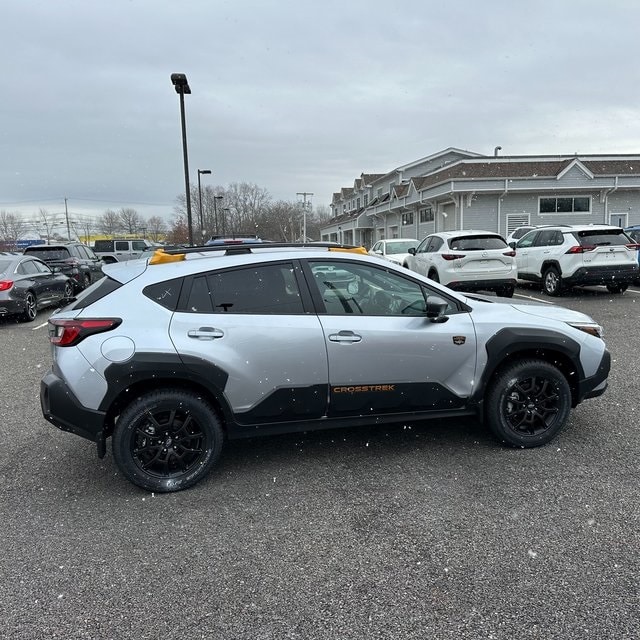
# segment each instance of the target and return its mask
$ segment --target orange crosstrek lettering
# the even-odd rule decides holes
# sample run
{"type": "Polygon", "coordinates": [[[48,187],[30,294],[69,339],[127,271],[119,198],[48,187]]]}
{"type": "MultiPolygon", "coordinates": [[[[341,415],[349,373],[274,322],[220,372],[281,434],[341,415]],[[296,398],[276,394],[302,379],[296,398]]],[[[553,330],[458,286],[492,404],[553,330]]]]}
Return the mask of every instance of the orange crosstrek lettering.
{"type": "Polygon", "coordinates": [[[333,393],[351,393],[349,394],[365,392],[390,392],[395,391],[395,384],[384,384],[380,385],[371,385],[349,386],[339,386],[331,388],[333,393]]]}

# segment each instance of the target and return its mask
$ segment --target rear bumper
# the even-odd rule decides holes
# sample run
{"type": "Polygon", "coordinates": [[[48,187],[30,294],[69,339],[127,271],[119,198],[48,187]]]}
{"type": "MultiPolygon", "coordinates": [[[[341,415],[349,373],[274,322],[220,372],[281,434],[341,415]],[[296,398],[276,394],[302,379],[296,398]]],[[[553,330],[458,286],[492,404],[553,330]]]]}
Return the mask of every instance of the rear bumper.
{"type": "Polygon", "coordinates": [[[61,430],[73,433],[94,442],[102,442],[105,419],[105,412],[88,409],[80,403],[66,383],[51,370],[46,373],[41,382],[40,398],[43,417],[61,430]]]}
{"type": "Polygon", "coordinates": [[[567,286],[601,285],[614,284],[628,285],[633,283],[639,277],[638,264],[621,267],[620,265],[608,267],[583,267],[579,269],[571,276],[562,276],[562,283],[567,286]]]}
{"type": "Polygon", "coordinates": [[[503,278],[503,279],[469,280],[452,281],[445,285],[453,290],[460,291],[497,291],[505,288],[506,287],[515,287],[517,282],[515,278],[503,278]]]}

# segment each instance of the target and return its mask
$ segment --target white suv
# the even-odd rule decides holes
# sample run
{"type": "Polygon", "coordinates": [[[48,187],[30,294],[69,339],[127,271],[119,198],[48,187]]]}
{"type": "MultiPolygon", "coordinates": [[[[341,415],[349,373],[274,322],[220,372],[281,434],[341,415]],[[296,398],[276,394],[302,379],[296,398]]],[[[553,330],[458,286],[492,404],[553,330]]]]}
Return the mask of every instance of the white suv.
{"type": "Polygon", "coordinates": [[[434,233],[428,236],[414,249],[409,249],[410,254],[404,262],[404,266],[454,290],[467,291],[493,291],[504,297],[512,297],[515,288],[517,271],[515,260],[515,251],[509,247],[500,234],[486,231],[463,230],[434,233]]]}
{"type": "Polygon", "coordinates": [[[530,231],[515,244],[518,279],[542,283],[543,290],[550,296],[559,296],[564,288],[585,285],[605,285],[611,293],[622,293],[638,276],[637,247],[621,228],[608,225],[576,225],[571,227],[564,226],[546,227],[530,231]]]}

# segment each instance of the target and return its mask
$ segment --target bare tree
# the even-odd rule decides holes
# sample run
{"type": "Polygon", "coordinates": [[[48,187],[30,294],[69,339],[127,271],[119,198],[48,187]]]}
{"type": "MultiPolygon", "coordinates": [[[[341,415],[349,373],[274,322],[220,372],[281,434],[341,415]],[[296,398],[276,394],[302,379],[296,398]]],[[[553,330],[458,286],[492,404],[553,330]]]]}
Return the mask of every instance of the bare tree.
{"type": "Polygon", "coordinates": [[[122,227],[120,217],[115,211],[109,209],[98,219],[98,228],[100,232],[108,236],[114,237],[122,227]]]}
{"type": "Polygon", "coordinates": [[[298,234],[299,230],[299,207],[297,203],[282,200],[271,204],[262,212],[257,221],[259,234],[263,238],[276,241],[282,241],[287,242],[294,241],[298,234]]]}
{"type": "Polygon", "coordinates": [[[167,228],[166,222],[161,217],[157,216],[152,216],[147,219],[147,223],[146,223],[149,236],[155,242],[159,242],[161,237],[162,237],[166,234],[167,228]]]}
{"type": "Polygon", "coordinates": [[[230,184],[224,194],[224,208],[229,209],[226,224],[227,231],[248,233],[254,231],[262,215],[268,208],[271,198],[269,192],[255,184],[243,182],[230,184]]]}
{"type": "Polygon", "coordinates": [[[52,230],[54,225],[54,219],[48,211],[44,208],[39,208],[39,226],[44,227],[47,243],[51,241],[52,230]]]}
{"type": "Polygon", "coordinates": [[[122,207],[118,212],[122,227],[127,234],[132,236],[137,234],[142,225],[141,222],[141,217],[135,209],[122,207]]]}
{"type": "Polygon", "coordinates": [[[0,210],[0,240],[7,245],[15,246],[17,241],[26,230],[26,224],[24,220],[16,214],[7,212],[4,210],[0,210]]]}

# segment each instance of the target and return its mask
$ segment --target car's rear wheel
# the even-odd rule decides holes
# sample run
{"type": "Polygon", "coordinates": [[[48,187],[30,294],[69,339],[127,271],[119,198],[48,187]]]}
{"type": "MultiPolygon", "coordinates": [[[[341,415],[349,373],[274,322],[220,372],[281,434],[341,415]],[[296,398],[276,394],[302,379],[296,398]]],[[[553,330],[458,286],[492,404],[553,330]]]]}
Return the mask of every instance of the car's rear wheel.
{"type": "Polygon", "coordinates": [[[180,389],[163,389],[145,393],[130,404],[121,414],[116,424],[112,445],[115,460],[122,473],[133,483],[149,491],[162,492],[171,492],[191,487],[206,476],[221,454],[224,437],[220,421],[213,407],[200,396],[180,389]]]}
{"type": "Polygon", "coordinates": [[[544,271],[543,278],[543,288],[545,293],[550,296],[556,296],[560,295],[562,288],[562,283],[560,274],[555,267],[549,267],[544,271]]]}
{"type": "Polygon", "coordinates": [[[83,276],[82,281],[82,285],[83,289],[85,289],[90,286],[91,282],[91,278],[89,274],[85,273],[83,276]]]}
{"type": "Polygon", "coordinates": [[[36,318],[37,314],[37,299],[34,293],[28,292],[25,298],[24,310],[19,319],[24,322],[31,322],[36,318]]]}
{"type": "Polygon", "coordinates": [[[612,283],[610,283],[606,285],[606,286],[609,292],[615,294],[622,293],[627,290],[628,286],[628,284],[612,283]]]}
{"type": "Polygon", "coordinates": [[[568,418],[571,406],[571,392],[567,380],[558,368],[542,360],[526,360],[509,366],[497,374],[488,390],[486,405],[487,424],[497,439],[503,443],[516,447],[534,447],[546,444],[561,430],[568,418]]]}
{"type": "Polygon", "coordinates": [[[436,271],[433,269],[429,271],[428,278],[434,281],[435,282],[439,282],[439,277],[437,271],[436,271]]]}
{"type": "Polygon", "coordinates": [[[508,285],[498,289],[496,293],[497,293],[498,296],[503,297],[511,298],[514,294],[515,288],[513,285],[508,285]]]}

